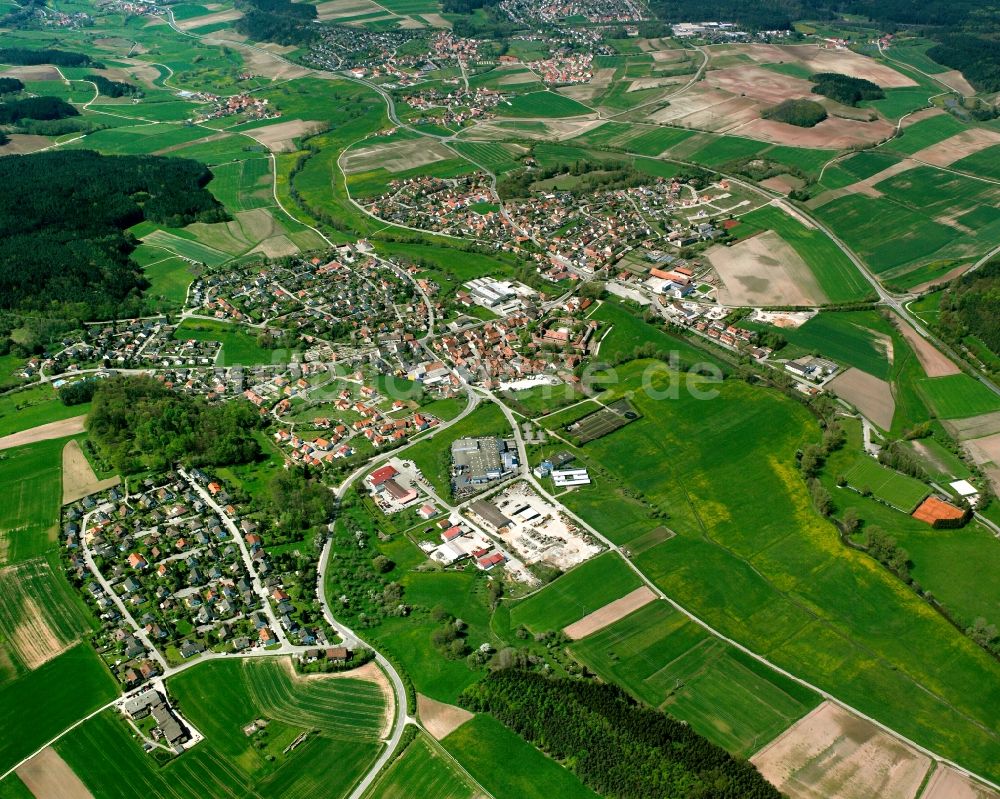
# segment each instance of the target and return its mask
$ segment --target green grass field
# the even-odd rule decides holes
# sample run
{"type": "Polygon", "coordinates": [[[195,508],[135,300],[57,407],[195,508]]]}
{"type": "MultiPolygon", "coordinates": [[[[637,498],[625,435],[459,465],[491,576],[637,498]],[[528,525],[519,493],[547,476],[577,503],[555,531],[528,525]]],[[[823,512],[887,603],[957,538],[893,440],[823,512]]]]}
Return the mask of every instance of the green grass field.
{"type": "Polygon", "coordinates": [[[5,488],[0,495],[0,564],[17,563],[40,555],[56,545],[62,492],[61,477],[62,451],[67,439],[54,439],[3,451],[0,460],[0,484],[5,488]]]}
{"type": "Polygon", "coordinates": [[[266,158],[249,158],[231,163],[214,166],[212,170],[214,178],[208,185],[209,190],[231,213],[261,207],[269,207],[274,205],[271,189],[270,161],[266,158]]]}
{"type": "Polygon", "coordinates": [[[497,116],[520,117],[533,117],[556,118],[582,115],[592,113],[589,108],[569,98],[551,91],[543,91],[517,95],[507,103],[502,103],[496,107],[497,116]]]}
{"type": "Polygon", "coordinates": [[[517,797],[521,799],[597,799],[597,795],[581,783],[573,774],[545,755],[490,716],[478,715],[442,740],[444,746],[481,785],[495,797],[517,797]]]}
{"type": "Polygon", "coordinates": [[[943,113],[919,121],[910,126],[904,128],[902,134],[884,146],[884,148],[896,152],[911,155],[924,148],[942,141],[965,130],[966,126],[949,114],[943,113]]]}
{"type": "Polygon", "coordinates": [[[871,287],[847,256],[819,229],[806,227],[774,206],[765,206],[741,217],[746,224],[774,231],[800,255],[812,272],[824,292],[832,303],[853,302],[873,296],[871,287]]]}
{"type": "Polygon", "coordinates": [[[0,436],[4,436],[38,426],[84,414],[89,410],[89,404],[68,406],[59,401],[55,391],[49,385],[39,385],[0,396],[0,436]]]}
{"type": "Polygon", "coordinates": [[[81,718],[108,702],[118,694],[117,684],[89,644],[80,644],[21,677],[0,687],[0,727],[7,731],[16,730],[17,734],[0,736],[0,774],[5,771],[81,718]]]}
{"type": "Polygon", "coordinates": [[[222,351],[218,364],[226,366],[264,364],[288,361],[288,352],[279,350],[273,351],[262,348],[256,342],[256,333],[237,324],[199,319],[186,321],[174,332],[174,339],[195,339],[205,341],[217,341],[222,343],[222,351]]]}
{"type": "Polygon", "coordinates": [[[528,598],[518,602],[511,607],[510,620],[512,628],[523,625],[535,633],[561,629],[637,588],[642,584],[640,579],[614,552],[608,552],[582,564],[528,598]]]}
{"type": "Polygon", "coordinates": [[[659,351],[668,352],[676,352],[679,358],[691,362],[706,360],[705,353],[696,349],[682,339],[674,337],[648,323],[615,300],[610,299],[602,302],[599,308],[591,314],[590,318],[601,321],[605,327],[597,335],[602,336],[598,353],[600,360],[613,362],[618,359],[634,357],[638,349],[651,344],[659,351]]]}
{"type": "Polygon", "coordinates": [[[661,600],[650,604],[570,647],[573,656],[604,678],[620,684],[639,699],[690,723],[699,733],[736,755],[747,757],[819,704],[820,697],[723,643],[661,600]]]}
{"type": "Polygon", "coordinates": [[[863,493],[868,492],[907,514],[913,511],[919,502],[930,493],[929,487],[919,480],[900,473],[881,465],[873,459],[859,459],[855,466],[845,474],[848,484],[863,493]]]}
{"type": "Polygon", "coordinates": [[[183,306],[186,298],[188,288],[194,277],[191,270],[191,264],[183,259],[175,256],[155,261],[144,268],[143,273],[150,285],[146,295],[174,306],[183,306]]]}
{"type": "MultiPolygon", "coordinates": [[[[795,465],[795,451],[820,438],[815,421],[804,408],[777,393],[729,380],[717,386],[718,397],[701,401],[682,389],[676,399],[659,399],[639,390],[630,399],[643,418],[574,452],[598,479],[592,491],[566,493],[562,502],[611,537],[639,536],[664,523],[678,535],[635,556],[634,562],[670,596],[722,632],[917,741],[990,776],[1000,761],[998,665],[869,556],[843,547],[834,527],[814,513],[808,490],[795,465]],[[657,521],[653,509],[666,514],[666,522],[657,521]]],[[[638,387],[645,362],[618,368],[622,381],[610,394],[619,396],[638,387]]],[[[656,389],[670,378],[665,374],[650,383],[656,389]]]]}
{"type": "Polygon", "coordinates": [[[144,235],[142,239],[145,243],[158,246],[183,258],[188,260],[205,264],[209,266],[217,266],[231,259],[230,254],[208,246],[196,240],[185,238],[164,230],[157,229],[144,235]]]}
{"type": "Polygon", "coordinates": [[[951,165],[951,168],[979,176],[1000,179],[1000,145],[994,145],[961,159],[951,165]]]}
{"type": "Polygon", "coordinates": [[[939,417],[945,419],[963,418],[1000,410],[1000,398],[979,381],[963,373],[949,376],[920,380],[919,389],[939,417]]]}
{"type": "MultiPolygon", "coordinates": [[[[782,329],[778,331],[793,347],[809,352],[818,352],[842,364],[853,366],[882,379],[890,377],[890,367],[885,340],[879,336],[884,334],[880,329],[885,324],[877,313],[872,311],[855,312],[822,312],[797,328],[782,329]]],[[[750,324],[746,326],[756,329],[774,330],[771,326],[750,324]]]]}
{"type": "Polygon", "coordinates": [[[509,146],[493,142],[454,141],[451,146],[460,153],[499,175],[516,168],[520,166],[509,146]]]}
{"type": "Polygon", "coordinates": [[[415,796],[424,799],[474,799],[478,794],[478,790],[456,766],[439,751],[438,746],[426,734],[420,733],[407,748],[404,753],[383,772],[366,797],[370,799],[410,799],[415,796]]]}

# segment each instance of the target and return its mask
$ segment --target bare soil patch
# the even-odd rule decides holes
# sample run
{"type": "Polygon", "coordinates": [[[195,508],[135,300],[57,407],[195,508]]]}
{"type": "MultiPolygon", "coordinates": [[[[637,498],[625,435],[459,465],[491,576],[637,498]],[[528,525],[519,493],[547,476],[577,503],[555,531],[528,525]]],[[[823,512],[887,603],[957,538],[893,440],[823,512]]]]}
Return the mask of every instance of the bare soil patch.
{"type": "Polygon", "coordinates": [[[834,72],[872,81],[885,88],[913,87],[917,85],[915,81],[891,67],[852,51],[808,45],[803,46],[786,45],[774,47],[783,55],[783,61],[794,61],[802,64],[813,72],[834,72]]]}
{"type": "Polygon", "coordinates": [[[843,149],[859,144],[874,143],[886,138],[892,134],[894,127],[884,120],[870,122],[831,116],[811,128],[801,128],[773,120],[757,119],[740,129],[739,134],[784,145],[806,147],[818,149],[843,149]]]}
{"type": "Polygon", "coordinates": [[[972,96],[976,94],[975,89],[970,85],[961,72],[954,70],[949,70],[944,72],[935,74],[934,78],[961,94],[965,96],[972,96]]]}
{"type": "Polygon", "coordinates": [[[565,627],[562,631],[572,640],[579,640],[612,624],[656,599],[654,592],[646,586],[641,586],[628,594],[588,614],[576,622],[565,627]]]}
{"type": "Polygon", "coordinates": [[[1000,794],[971,780],[950,767],[939,765],[929,781],[920,799],[1000,799],[1000,794]]]}
{"type": "Polygon", "coordinates": [[[291,120],[283,122],[251,129],[244,132],[274,153],[294,152],[296,148],[295,140],[320,132],[324,128],[324,123],[315,121],[291,120]]]}
{"type": "Polygon", "coordinates": [[[92,795],[80,779],[51,746],[44,749],[25,763],[18,767],[15,773],[37,799],[91,799],[92,795]]]}
{"type": "Polygon", "coordinates": [[[810,81],[777,72],[757,66],[743,66],[709,71],[704,79],[708,85],[718,87],[737,95],[745,95],[773,105],[790,98],[812,98],[811,90],[813,85],[810,81]]]}
{"type": "Polygon", "coordinates": [[[775,232],[768,231],[730,246],[716,245],[706,251],[707,257],[723,282],[719,292],[719,303],[740,306],[811,306],[823,304],[827,299],[810,269],[798,253],[775,232]]]}
{"type": "Polygon", "coordinates": [[[188,19],[177,21],[177,27],[185,31],[204,26],[211,25],[222,22],[234,21],[243,17],[243,13],[235,8],[232,8],[214,13],[188,19]]]}
{"type": "Polygon", "coordinates": [[[966,451],[976,464],[982,468],[992,483],[995,491],[1000,492],[1000,432],[983,437],[967,440],[963,442],[966,451]]]}
{"type": "Polygon", "coordinates": [[[211,39],[206,37],[203,41],[207,44],[230,46],[238,48],[244,61],[244,66],[246,70],[255,75],[271,78],[273,80],[286,80],[301,77],[310,73],[309,69],[283,60],[262,48],[243,45],[243,41],[247,37],[230,30],[213,33],[211,39]]]}
{"type": "Polygon", "coordinates": [[[751,98],[720,93],[720,97],[725,95],[725,99],[707,108],[688,115],[678,120],[678,124],[688,127],[718,133],[741,131],[747,126],[759,120],[761,111],[767,104],[751,98]]]}
{"type": "Polygon", "coordinates": [[[895,406],[890,384],[857,368],[852,367],[836,377],[829,384],[830,389],[839,396],[859,409],[862,414],[885,431],[891,427],[895,406]]]}
{"type": "Polygon", "coordinates": [[[341,164],[347,174],[373,170],[380,167],[392,172],[398,172],[455,157],[454,153],[442,144],[435,142],[429,142],[422,138],[415,140],[406,140],[374,145],[350,150],[342,159],[341,164]]]}
{"type": "Polygon", "coordinates": [[[1000,411],[980,415],[958,420],[948,420],[943,423],[952,435],[961,440],[973,439],[1000,433],[1000,411]]]}
{"type": "Polygon", "coordinates": [[[294,255],[300,252],[299,248],[289,239],[283,235],[269,237],[251,250],[251,254],[261,253],[269,258],[277,258],[294,255]]]}
{"type": "Polygon", "coordinates": [[[47,65],[31,65],[29,66],[17,66],[9,68],[0,72],[0,77],[13,77],[18,78],[24,81],[51,81],[62,80],[61,74],[55,67],[47,65]]]}
{"type": "Polygon", "coordinates": [[[462,708],[434,700],[421,694],[417,694],[417,711],[421,722],[429,734],[436,740],[440,741],[463,724],[473,718],[474,714],[462,708]]]}
{"type": "Polygon", "coordinates": [[[9,134],[9,141],[6,145],[0,146],[0,156],[28,154],[35,152],[47,147],[51,146],[53,142],[44,136],[28,134],[9,134]]]}
{"type": "Polygon", "coordinates": [[[895,325],[907,342],[915,351],[917,358],[928,377],[937,377],[957,374],[961,371],[956,365],[930,343],[919,335],[913,327],[898,317],[894,317],[895,325]]]}
{"type": "Polygon", "coordinates": [[[63,420],[42,425],[5,436],[0,438],[0,450],[78,434],[85,431],[84,425],[86,414],[63,420]]]}
{"type": "Polygon", "coordinates": [[[794,189],[800,188],[806,184],[803,180],[792,175],[778,175],[759,182],[761,186],[786,194],[790,193],[794,189]]]}
{"type": "Polygon", "coordinates": [[[792,799],[867,799],[878,796],[882,799],[914,799],[931,760],[867,722],[827,700],[750,759],[766,778],[792,799]]]}
{"type": "Polygon", "coordinates": [[[68,504],[90,494],[107,489],[120,484],[121,478],[116,476],[102,480],[98,479],[85,455],[78,441],[72,440],[63,448],[62,463],[63,505],[68,504]]]}
{"type": "Polygon", "coordinates": [[[969,128],[943,141],[918,151],[911,156],[915,160],[938,166],[948,166],[959,160],[996,144],[1000,143],[1000,132],[984,128],[969,128]]]}
{"type": "MultiPolygon", "coordinates": [[[[12,619],[8,629],[6,624],[4,633],[16,654],[27,669],[33,670],[54,658],[71,647],[76,640],[61,641],[58,635],[48,624],[43,610],[31,596],[25,595],[21,598],[20,612],[16,620],[12,619]]],[[[0,576],[10,586],[20,585],[19,573],[25,564],[18,564],[0,570],[0,576]]]]}

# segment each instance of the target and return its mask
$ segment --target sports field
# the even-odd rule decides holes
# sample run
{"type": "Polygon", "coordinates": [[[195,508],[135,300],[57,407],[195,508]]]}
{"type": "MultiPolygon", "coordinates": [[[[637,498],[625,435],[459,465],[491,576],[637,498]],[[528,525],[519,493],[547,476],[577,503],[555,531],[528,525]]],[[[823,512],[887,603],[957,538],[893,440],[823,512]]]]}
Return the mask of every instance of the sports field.
{"type": "Polygon", "coordinates": [[[820,701],[819,696],[745,656],[714,637],[665,602],[657,600],[616,623],[570,646],[573,656],[606,679],[613,680],[641,700],[690,723],[700,733],[738,756],[748,756],[805,714],[820,701]]]}
{"type": "Polygon", "coordinates": [[[512,628],[523,625],[535,633],[561,629],[609,603],[625,595],[642,584],[640,579],[623,561],[620,556],[612,552],[607,552],[580,565],[530,597],[517,603],[511,608],[510,619],[512,628]]]}
{"type": "Polygon", "coordinates": [[[859,459],[853,468],[845,474],[848,484],[863,493],[870,493],[908,515],[930,491],[929,487],[918,480],[883,466],[872,458],[859,459]]]}
{"type": "Polygon", "coordinates": [[[451,762],[426,735],[420,733],[407,748],[404,753],[383,772],[366,797],[370,799],[409,799],[417,797],[421,799],[473,799],[481,794],[464,773],[451,762]]]}
{"type": "Polygon", "coordinates": [[[939,417],[943,419],[956,419],[974,416],[1000,410],[1000,398],[983,384],[969,375],[963,373],[943,377],[927,378],[919,382],[919,388],[939,417]]]}

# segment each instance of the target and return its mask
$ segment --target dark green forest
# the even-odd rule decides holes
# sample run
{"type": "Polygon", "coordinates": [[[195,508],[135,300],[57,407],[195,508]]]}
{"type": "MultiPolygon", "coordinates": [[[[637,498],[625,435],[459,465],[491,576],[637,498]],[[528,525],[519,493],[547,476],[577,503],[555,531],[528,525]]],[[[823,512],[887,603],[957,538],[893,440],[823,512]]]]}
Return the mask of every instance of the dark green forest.
{"type": "Polygon", "coordinates": [[[99,94],[109,97],[116,98],[124,96],[141,95],[142,91],[136,86],[128,82],[111,80],[101,75],[95,74],[88,74],[85,79],[94,83],[97,87],[99,94]]]}
{"type": "Polygon", "coordinates": [[[244,16],[235,23],[236,30],[256,41],[268,41],[286,45],[303,45],[315,40],[318,31],[310,24],[316,19],[318,13],[315,6],[307,3],[295,3],[288,0],[237,0],[235,7],[243,11],[244,16]]]}
{"type": "Polygon", "coordinates": [[[0,62],[8,64],[23,65],[29,65],[52,64],[57,66],[72,67],[84,66],[101,67],[101,64],[92,60],[89,55],[74,52],[55,49],[32,49],[16,47],[0,47],[0,62]]]}
{"type": "Polygon", "coordinates": [[[39,120],[57,120],[80,115],[75,107],[61,99],[53,97],[28,97],[0,102],[0,124],[7,125],[14,125],[26,119],[39,120]]]}
{"type": "Polygon", "coordinates": [[[855,106],[862,101],[883,99],[885,95],[881,87],[874,82],[837,73],[814,73],[809,80],[816,84],[812,89],[813,93],[820,94],[845,105],[855,106]]]}
{"type": "Polygon", "coordinates": [[[142,376],[129,376],[100,381],[96,387],[86,425],[91,437],[102,456],[119,472],[126,475],[147,468],[161,470],[178,462],[191,466],[220,466],[251,461],[260,454],[259,445],[251,433],[259,423],[259,412],[248,402],[242,399],[211,406],[204,398],[179,394],[153,378],[142,376]]]}
{"type": "Polygon", "coordinates": [[[136,313],[141,308],[140,291],[144,286],[142,275],[129,256],[136,243],[124,230],[144,219],[175,226],[197,221],[218,221],[226,218],[224,209],[204,187],[212,177],[207,167],[193,160],[145,155],[105,156],[88,150],[48,152],[0,159],[0,266],[0,309],[38,311],[79,319],[111,318],[136,313]]]}
{"type": "Polygon", "coordinates": [[[24,90],[24,85],[22,81],[16,78],[8,77],[0,77],[0,95],[5,94],[18,92],[24,90]]]}
{"type": "Polygon", "coordinates": [[[813,127],[827,118],[827,113],[824,107],[815,101],[802,99],[788,99],[775,106],[765,109],[760,113],[763,118],[802,127],[813,127]]]}
{"type": "Polygon", "coordinates": [[[947,337],[956,343],[968,336],[975,336],[995,355],[1000,357],[1000,258],[995,258],[980,268],[957,279],[944,294],[940,306],[939,325],[947,337]]]}
{"type": "Polygon", "coordinates": [[[777,799],[782,795],[747,761],[739,760],[702,737],[690,727],[661,712],[638,704],[618,686],[575,679],[552,679],[533,672],[512,669],[496,671],[464,691],[461,702],[472,711],[490,713],[510,729],[570,769],[590,788],[609,799],[702,799],[777,799]]]}

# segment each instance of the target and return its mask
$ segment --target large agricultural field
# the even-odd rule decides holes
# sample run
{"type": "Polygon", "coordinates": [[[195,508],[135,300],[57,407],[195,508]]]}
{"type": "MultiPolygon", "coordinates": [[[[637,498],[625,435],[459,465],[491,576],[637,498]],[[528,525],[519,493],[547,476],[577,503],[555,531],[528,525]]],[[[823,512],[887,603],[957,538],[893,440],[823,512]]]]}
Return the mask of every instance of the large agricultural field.
{"type": "MultiPolygon", "coordinates": [[[[918,37],[883,8],[884,24],[836,12],[763,37],[738,0],[733,26],[680,32],[673,7],[622,2],[560,6],[426,0],[176,3],[166,12],[56,0],[45,8],[0,0],[6,76],[24,80],[25,93],[71,103],[67,117],[4,126],[0,156],[76,150],[189,159],[198,165],[210,210],[157,214],[156,190],[137,190],[118,219],[135,270],[119,295],[0,297],[0,380],[16,389],[0,395],[0,721],[0,798],[58,795],[93,799],[359,796],[363,799],[596,799],[575,760],[557,761],[490,715],[465,709],[472,687],[493,670],[513,667],[619,685],[634,701],[682,720],[690,732],[751,763],[789,798],[997,799],[936,757],[1000,783],[1000,555],[988,482],[1000,486],[1000,397],[966,360],[995,366],[991,337],[958,335],[948,282],[984,264],[1000,237],[1000,137],[991,72],[954,69],[931,58],[992,30],[962,4],[918,37]],[[202,381],[219,378],[266,395],[249,435],[262,446],[257,461],[218,464],[201,453],[179,464],[204,468],[263,535],[251,547],[269,613],[254,617],[257,597],[246,597],[220,637],[197,633],[218,654],[249,631],[249,651],[190,662],[166,645],[171,668],[158,687],[203,739],[179,756],[148,750],[115,708],[130,620],[93,612],[82,581],[89,568],[60,508],[86,491],[156,476],[110,474],[82,423],[92,404],[63,405],[54,390],[81,368],[103,379],[134,370],[127,357],[74,361],[88,321],[113,326],[169,315],[177,339],[220,342],[212,366],[151,370],[169,385],[222,402],[202,381]],[[542,545],[526,523],[516,547],[503,536],[449,564],[451,526],[491,524],[451,493],[451,442],[484,435],[516,439],[518,481],[539,465],[537,491],[568,524],[573,516],[600,554],[564,572],[524,553],[542,545]],[[980,515],[961,529],[937,530],[909,514],[931,492],[958,498],[957,478],[981,490],[980,515]],[[363,479],[394,454],[417,468],[419,499],[399,513],[384,512],[385,492],[363,479]],[[371,326],[362,293],[337,294],[341,270],[391,267],[389,317],[371,326]],[[300,673],[298,665],[343,641],[387,658],[341,674],[300,673]],[[815,354],[843,367],[826,386],[793,379],[784,363],[815,354]],[[253,632],[286,600],[313,630],[293,630],[285,617],[271,652],[253,632]],[[258,326],[232,322],[225,291],[239,307],[280,309],[258,326]],[[92,58],[36,65],[19,50],[55,47],[92,58]],[[807,456],[836,420],[847,440],[817,460],[807,456]],[[515,282],[518,298],[495,303],[476,278],[515,282]],[[588,470],[584,486],[546,472],[545,458],[588,470]],[[907,556],[883,566],[875,530],[907,556]],[[296,286],[264,287],[278,261],[296,286]],[[881,445],[901,459],[892,470],[868,454],[881,445]],[[334,462],[300,456],[347,443],[334,462]],[[282,393],[265,384],[281,369],[294,376],[282,393]],[[559,385],[514,391],[540,374],[559,385]],[[410,444],[415,412],[433,417],[410,444]],[[327,285],[294,271],[311,262],[327,285]],[[379,412],[354,401],[377,391],[379,412]],[[793,119],[807,105],[821,117],[793,119]]],[[[216,599],[227,578],[222,568],[202,587],[148,596],[127,587],[139,566],[108,573],[136,619],[193,628],[178,612],[216,599]]],[[[210,542],[157,554],[193,580],[210,542]]],[[[102,511],[129,525],[129,498],[102,511]]],[[[118,549],[147,549],[146,531],[135,531],[118,549]]]]}

